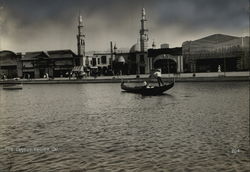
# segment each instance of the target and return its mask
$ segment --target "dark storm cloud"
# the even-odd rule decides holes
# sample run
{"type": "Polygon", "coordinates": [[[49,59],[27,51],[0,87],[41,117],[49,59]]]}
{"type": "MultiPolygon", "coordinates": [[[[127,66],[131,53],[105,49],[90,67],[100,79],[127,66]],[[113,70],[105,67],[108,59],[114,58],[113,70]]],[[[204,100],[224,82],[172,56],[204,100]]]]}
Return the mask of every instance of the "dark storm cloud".
{"type": "Polygon", "coordinates": [[[151,39],[157,39],[158,42],[167,42],[174,45],[180,46],[183,41],[215,32],[225,33],[235,35],[235,34],[242,35],[245,29],[249,27],[249,21],[248,14],[249,4],[248,0],[1,0],[3,8],[1,11],[2,37],[2,46],[11,49],[23,51],[26,50],[32,50],[70,48],[75,50],[77,17],[80,12],[83,15],[86,33],[87,49],[91,50],[106,49],[110,40],[117,41],[121,47],[129,47],[135,42],[139,35],[140,19],[140,12],[142,7],[146,8],[151,39]]]}
{"type": "Polygon", "coordinates": [[[170,25],[178,23],[182,24],[183,28],[191,30],[196,29],[200,29],[206,27],[216,28],[239,27],[245,27],[248,23],[248,10],[249,4],[248,0],[185,0],[187,1],[181,0],[168,1],[165,7],[158,3],[158,8],[153,9],[159,11],[161,15],[157,16],[157,21],[159,24],[170,25]]]}
{"type": "MultiPolygon", "coordinates": [[[[138,1],[134,2],[131,0],[126,1],[108,0],[52,0],[54,1],[48,0],[9,0],[7,1],[3,1],[6,6],[13,16],[14,17],[18,17],[23,23],[28,24],[38,20],[58,20],[69,19],[71,14],[79,12],[83,12],[86,18],[93,15],[100,15],[108,17],[111,21],[114,19],[118,19],[118,17],[125,17],[135,8],[140,4],[145,4],[143,3],[139,3],[143,1],[138,1]]],[[[65,23],[69,20],[64,20],[65,23]]]]}

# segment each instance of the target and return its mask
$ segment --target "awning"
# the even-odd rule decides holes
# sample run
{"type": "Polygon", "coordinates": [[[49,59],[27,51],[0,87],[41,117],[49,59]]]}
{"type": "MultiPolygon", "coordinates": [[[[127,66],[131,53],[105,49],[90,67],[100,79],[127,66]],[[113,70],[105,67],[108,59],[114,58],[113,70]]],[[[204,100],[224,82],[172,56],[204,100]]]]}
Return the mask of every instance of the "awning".
{"type": "Polygon", "coordinates": [[[72,72],[83,72],[84,71],[84,67],[82,66],[74,66],[72,70],[72,72]]]}
{"type": "Polygon", "coordinates": [[[98,67],[96,66],[94,66],[89,68],[93,69],[98,69],[98,67]]]}

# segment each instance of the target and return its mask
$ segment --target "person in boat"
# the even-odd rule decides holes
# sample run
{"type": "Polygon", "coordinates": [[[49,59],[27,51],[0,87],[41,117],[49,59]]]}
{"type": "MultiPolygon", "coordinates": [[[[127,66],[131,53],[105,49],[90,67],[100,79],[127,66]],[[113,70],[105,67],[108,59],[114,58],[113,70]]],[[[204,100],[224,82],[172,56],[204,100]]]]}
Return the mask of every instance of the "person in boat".
{"type": "Polygon", "coordinates": [[[151,85],[146,81],[143,82],[144,87],[149,88],[153,88],[153,86],[151,85]]]}
{"type": "Polygon", "coordinates": [[[164,82],[162,81],[161,74],[161,70],[160,69],[156,69],[153,74],[154,77],[156,78],[159,85],[159,86],[164,85],[164,82]]]}
{"type": "Polygon", "coordinates": [[[147,81],[144,81],[143,84],[146,88],[148,85],[149,85],[147,81]]]}

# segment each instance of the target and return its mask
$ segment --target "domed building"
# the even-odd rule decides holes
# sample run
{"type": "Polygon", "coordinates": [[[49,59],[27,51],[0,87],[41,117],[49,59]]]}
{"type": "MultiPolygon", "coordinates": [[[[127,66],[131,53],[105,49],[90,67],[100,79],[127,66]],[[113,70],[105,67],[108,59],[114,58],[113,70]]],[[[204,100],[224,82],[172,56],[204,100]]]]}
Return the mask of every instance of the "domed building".
{"type": "Polygon", "coordinates": [[[127,66],[127,70],[126,73],[129,74],[135,74],[139,75],[140,74],[144,74],[149,73],[150,69],[149,68],[149,60],[147,56],[148,44],[148,39],[149,41],[148,34],[148,28],[147,30],[145,26],[146,18],[146,13],[144,7],[142,10],[141,16],[142,16],[140,21],[141,23],[140,34],[140,38],[138,42],[133,45],[132,46],[129,51],[128,53],[117,53],[115,50],[115,55],[117,59],[120,59],[121,55],[123,57],[125,61],[125,65],[127,66]]]}
{"type": "Polygon", "coordinates": [[[120,75],[125,74],[127,74],[127,65],[124,57],[122,55],[117,58],[116,69],[116,73],[120,75]]]}
{"type": "Polygon", "coordinates": [[[131,47],[129,52],[131,53],[140,52],[140,45],[137,43],[135,44],[131,47]]]}
{"type": "Polygon", "coordinates": [[[124,65],[125,61],[125,60],[123,56],[120,56],[117,60],[118,63],[123,63],[124,65]]]}

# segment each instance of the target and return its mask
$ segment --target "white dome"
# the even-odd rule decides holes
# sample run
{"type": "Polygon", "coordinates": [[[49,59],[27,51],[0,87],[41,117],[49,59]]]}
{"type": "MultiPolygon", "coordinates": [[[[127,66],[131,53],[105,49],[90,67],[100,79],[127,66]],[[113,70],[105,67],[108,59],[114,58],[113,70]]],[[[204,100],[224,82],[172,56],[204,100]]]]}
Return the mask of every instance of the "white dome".
{"type": "Polygon", "coordinates": [[[140,47],[138,43],[134,44],[130,49],[130,53],[139,52],[140,51],[140,47]]]}
{"type": "Polygon", "coordinates": [[[123,56],[120,56],[117,61],[117,62],[124,63],[125,63],[125,60],[123,56]]]}

